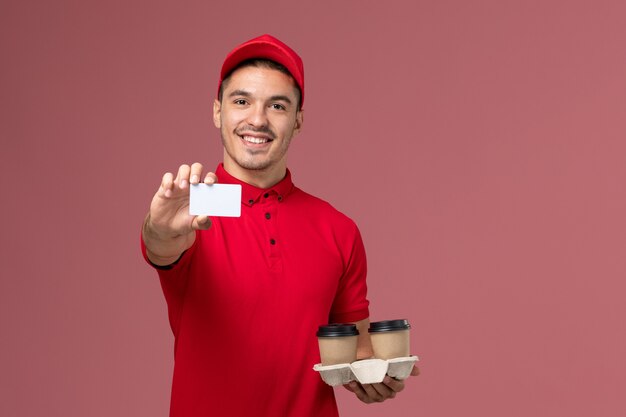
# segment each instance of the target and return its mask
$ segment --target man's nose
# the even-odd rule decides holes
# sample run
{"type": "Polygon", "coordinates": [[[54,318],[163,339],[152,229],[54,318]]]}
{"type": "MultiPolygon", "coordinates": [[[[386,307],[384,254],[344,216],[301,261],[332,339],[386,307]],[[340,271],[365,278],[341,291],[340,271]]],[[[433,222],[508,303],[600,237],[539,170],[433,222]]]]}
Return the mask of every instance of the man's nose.
{"type": "Polygon", "coordinates": [[[248,114],[247,121],[250,125],[257,127],[266,127],[268,123],[266,110],[267,110],[265,106],[261,104],[256,104],[250,107],[250,110],[248,114]]]}

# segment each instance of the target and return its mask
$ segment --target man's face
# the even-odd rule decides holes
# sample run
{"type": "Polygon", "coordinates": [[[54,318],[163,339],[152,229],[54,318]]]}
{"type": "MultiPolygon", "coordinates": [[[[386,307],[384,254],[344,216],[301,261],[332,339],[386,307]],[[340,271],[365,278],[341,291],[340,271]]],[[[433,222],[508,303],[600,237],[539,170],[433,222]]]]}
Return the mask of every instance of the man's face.
{"type": "Polygon", "coordinates": [[[298,95],[294,82],[291,77],[277,70],[263,67],[246,66],[235,71],[225,83],[221,102],[216,99],[213,110],[215,126],[220,129],[224,150],[224,166],[234,176],[256,174],[279,174],[286,169],[286,154],[292,137],[299,132],[302,124],[302,112],[298,110],[298,95]]]}

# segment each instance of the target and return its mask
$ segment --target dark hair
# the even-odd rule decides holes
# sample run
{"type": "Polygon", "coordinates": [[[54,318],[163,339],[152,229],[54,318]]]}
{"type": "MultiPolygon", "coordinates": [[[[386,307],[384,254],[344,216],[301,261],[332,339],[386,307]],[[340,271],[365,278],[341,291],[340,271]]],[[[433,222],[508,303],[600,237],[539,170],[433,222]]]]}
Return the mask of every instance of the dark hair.
{"type": "Polygon", "coordinates": [[[242,62],[231,70],[223,79],[218,94],[218,101],[222,101],[223,92],[228,81],[232,74],[238,69],[246,67],[252,67],[273,69],[281,72],[289,76],[292,80],[297,91],[297,108],[300,109],[301,103],[301,91],[294,78],[285,66],[269,59],[259,58],[253,58],[242,62]]]}

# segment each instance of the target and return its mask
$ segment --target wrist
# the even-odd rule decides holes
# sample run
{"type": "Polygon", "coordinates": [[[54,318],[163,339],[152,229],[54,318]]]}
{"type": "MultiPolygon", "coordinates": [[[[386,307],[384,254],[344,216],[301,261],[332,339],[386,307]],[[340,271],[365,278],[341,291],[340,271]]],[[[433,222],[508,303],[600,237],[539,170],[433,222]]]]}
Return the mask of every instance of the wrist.
{"type": "Polygon", "coordinates": [[[144,221],[142,229],[142,236],[146,249],[146,255],[149,261],[156,266],[162,266],[174,264],[180,258],[184,251],[188,249],[193,243],[195,239],[195,232],[192,232],[187,235],[172,235],[168,236],[160,233],[154,228],[150,220],[150,214],[148,214],[144,221]]]}

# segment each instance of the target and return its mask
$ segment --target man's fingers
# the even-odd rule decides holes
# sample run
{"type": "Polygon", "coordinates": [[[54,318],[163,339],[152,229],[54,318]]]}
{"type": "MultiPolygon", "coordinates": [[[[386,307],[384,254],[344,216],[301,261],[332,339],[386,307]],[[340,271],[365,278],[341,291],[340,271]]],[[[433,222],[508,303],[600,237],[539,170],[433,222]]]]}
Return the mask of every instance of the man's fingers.
{"type": "Polygon", "coordinates": [[[158,192],[160,197],[169,197],[171,196],[171,192],[173,185],[173,174],[168,172],[163,175],[161,185],[158,192]]]}
{"type": "Polygon", "coordinates": [[[209,217],[207,216],[202,215],[200,216],[196,216],[192,222],[192,228],[196,230],[206,230],[210,228],[212,223],[209,217]]]}
{"type": "Polygon", "coordinates": [[[368,404],[373,402],[366,393],[361,385],[354,381],[353,381],[346,385],[345,387],[356,395],[359,400],[363,402],[368,404]]]}
{"type": "Polygon", "coordinates": [[[382,395],[371,385],[373,384],[363,384],[361,385],[367,396],[370,400],[370,402],[380,402],[384,401],[384,399],[382,395]]]}
{"type": "Polygon", "coordinates": [[[184,189],[188,186],[189,182],[190,171],[191,169],[189,165],[184,164],[179,167],[178,174],[175,180],[176,185],[178,185],[180,189],[184,189]]]}
{"type": "Polygon", "coordinates": [[[388,376],[386,376],[383,381],[383,384],[391,390],[394,394],[400,392],[404,389],[405,385],[403,381],[397,380],[388,376]]]}
{"type": "Polygon", "coordinates": [[[414,366],[410,374],[412,376],[418,376],[420,373],[420,371],[418,367],[414,365],[414,366]]]}
{"type": "Polygon", "coordinates": [[[396,394],[404,389],[404,383],[402,382],[386,376],[382,383],[368,384],[360,384],[355,381],[350,382],[345,388],[354,393],[358,399],[365,403],[383,402],[388,399],[392,399],[396,397],[396,394]]]}
{"type": "Polygon", "coordinates": [[[203,168],[202,164],[196,162],[191,165],[190,172],[190,176],[189,181],[191,184],[195,184],[199,183],[203,168]]]}
{"type": "MultiPolygon", "coordinates": [[[[355,381],[353,381],[346,385],[344,387],[355,394],[359,400],[367,404],[377,402],[382,402],[386,400],[395,398],[398,393],[404,390],[405,386],[404,381],[395,379],[386,375],[382,383],[368,384],[360,384],[355,381]]],[[[419,370],[415,365],[411,372],[413,376],[419,375],[419,370]]]]}
{"type": "Polygon", "coordinates": [[[361,385],[366,394],[371,401],[369,402],[380,402],[384,401],[385,397],[379,392],[374,388],[373,384],[364,384],[362,385],[361,385]]]}
{"type": "Polygon", "coordinates": [[[218,180],[216,175],[212,172],[210,172],[206,174],[204,181],[205,184],[212,184],[217,183],[218,180]]]}

